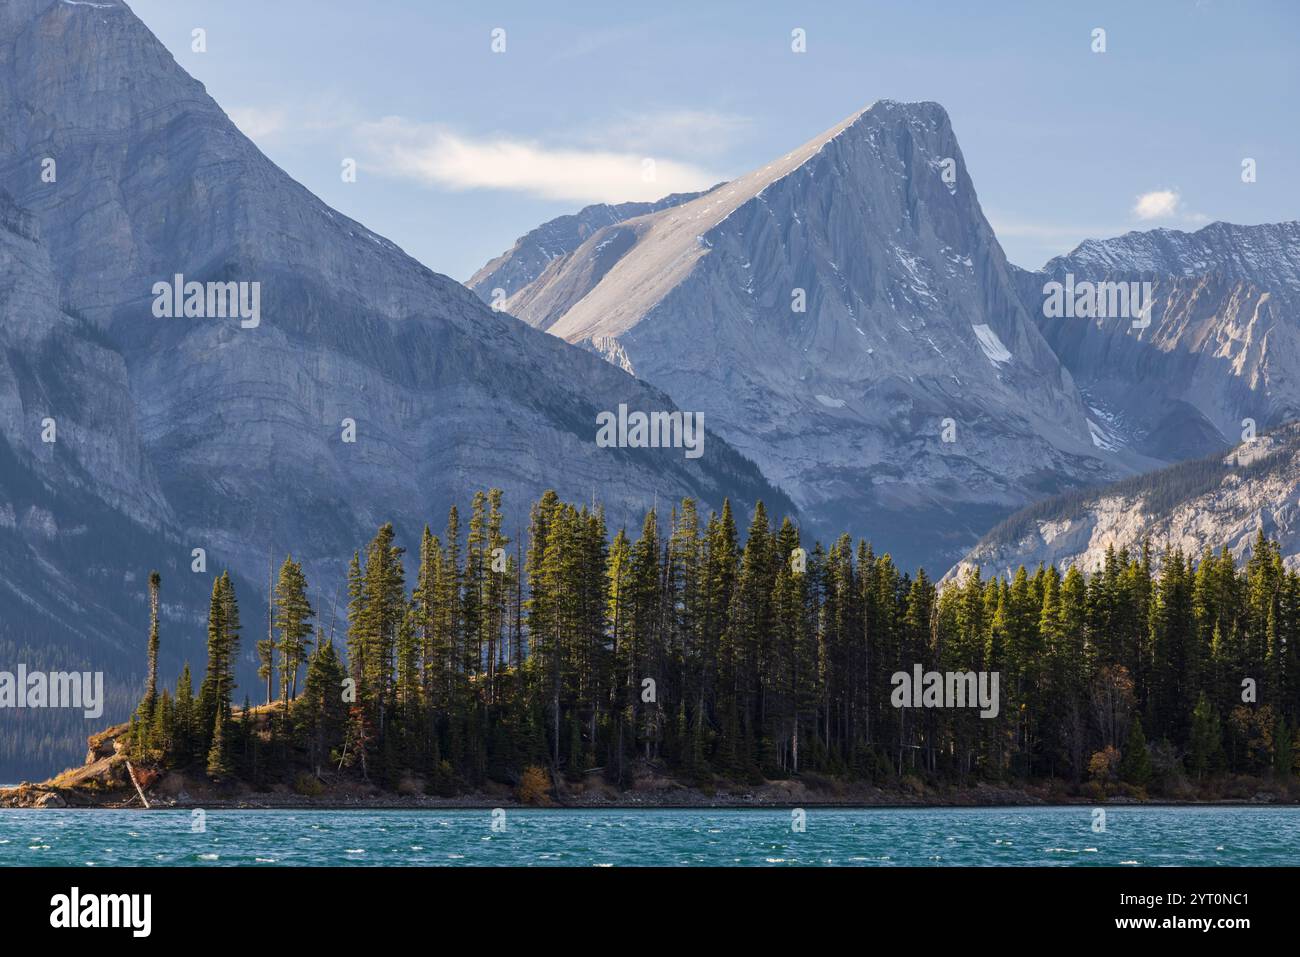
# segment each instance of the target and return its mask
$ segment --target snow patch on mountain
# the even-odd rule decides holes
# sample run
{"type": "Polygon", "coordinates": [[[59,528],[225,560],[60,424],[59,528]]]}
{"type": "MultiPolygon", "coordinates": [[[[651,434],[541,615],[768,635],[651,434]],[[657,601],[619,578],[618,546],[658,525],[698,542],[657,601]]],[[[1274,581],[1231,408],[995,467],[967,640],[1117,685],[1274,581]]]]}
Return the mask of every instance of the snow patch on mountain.
{"type": "Polygon", "coordinates": [[[991,363],[998,367],[1012,360],[1012,356],[994,331],[986,324],[974,324],[973,329],[982,350],[991,363]]]}

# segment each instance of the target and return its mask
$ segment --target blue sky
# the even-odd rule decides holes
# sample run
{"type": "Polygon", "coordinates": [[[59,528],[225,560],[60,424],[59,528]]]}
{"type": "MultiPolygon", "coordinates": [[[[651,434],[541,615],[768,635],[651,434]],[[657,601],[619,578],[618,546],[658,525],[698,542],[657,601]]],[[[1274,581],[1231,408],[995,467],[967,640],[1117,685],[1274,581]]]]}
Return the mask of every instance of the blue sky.
{"type": "Polygon", "coordinates": [[[533,226],[593,201],[641,198],[707,185],[766,163],[876,99],[935,100],[948,110],[986,215],[1012,261],[1031,268],[1087,238],[1161,226],[1191,230],[1216,219],[1252,223],[1299,219],[1300,3],[1209,0],[1079,3],[840,2],[836,3],[444,3],[418,0],[128,0],[133,9],[273,160],[330,204],[390,238],[432,268],[461,280],[533,226]],[[340,174],[344,158],[358,160],[357,182],[345,184],[340,174]],[[1247,156],[1257,162],[1257,182],[1242,183],[1241,164],[1247,156]],[[191,30],[206,30],[207,53],[191,51],[191,30]],[[1092,30],[1106,29],[1106,53],[1092,53],[1092,30]],[[790,51],[794,28],[806,31],[806,53],[790,51]],[[505,30],[505,52],[491,51],[495,28],[505,30]],[[654,180],[642,176],[646,158],[654,160],[654,180]]]}

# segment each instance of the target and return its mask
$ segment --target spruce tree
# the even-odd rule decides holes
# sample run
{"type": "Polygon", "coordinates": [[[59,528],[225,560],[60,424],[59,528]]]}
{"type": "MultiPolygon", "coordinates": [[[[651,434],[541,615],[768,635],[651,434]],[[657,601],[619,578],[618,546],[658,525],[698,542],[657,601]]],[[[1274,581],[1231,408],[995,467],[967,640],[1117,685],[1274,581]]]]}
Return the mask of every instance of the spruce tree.
{"type": "Polygon", "coordinates": [[[1289,782],[1293,773],[1293,744],[1291,731],[1283,714],[1278,714],[1273,734],[1274,759],[1273,766],[1274,773],[1280,781],[1289,782]]]}
{"type": "Polygon", "coordinates": [[[307,595],[307,581],[300,563],[293,561],[292,557],[287,555],[280,569],[274,592],[274,624],[279,634],[277,645],[279,654],[281,693],[287,711],[288,705],[297,695],[298,674],[306,658],[313,630],[311,622],[314,612],[307,595]]]}
{"type": "Polygon", "coordinates": [[[1202,780],[1206,775],[1220,770],[1224,760],[1222,733],[1219,719],[1205,692],[1201,691],[1193,712],[1191,726],[1191,751],[1189,757],[1190,769],[1198,781],[1202,780]]]}
{"type": "Polygon", "coordinates": [[[206,753],[211,746],[211,738],[218,714],[231,715],[231,697],[236,687],[234,676],[234,663],[237,658],[240,626],[237,600],[228,572],[215,579],[209,609],[207,670],[200,689],[198,708],[200,728],[206,730],[199,743],[202,753],[206,753]]]}
{"type": "Polygon", "coordinates": [[[175,700],[174,743],[175,762],[182,768],[194,760],[197,736],[197,707],[194,697],[192,677],[189,664],[186,662],[177,683],[177,691],[175,700]]]}
{"type": "Polygon", "coordinates": [[[1151,769],[1150,758],[1140,716],[1135,716],[1130,726],[1128,736],[1118,769],[1121,780],[1137,787],[1145,787],[1151,779],[1151,769]]]}
{"type": "Polygon", "coordinates": [[[529,764],[573,775],[601,763],[612,780],[626,782],[634,759],[697,780],[816,772],[885,781],[914,767],[940,780],[1083,777],[1093,753],[1122,748],[1119,775],[1136,788],[1153,780],[1147,734],[1186,754],[1188,771],[1201,781],[1223,772],[1272,773],[1282,783],[1294,773],[1293,742],[1300,706],[1300,574],[1284,569],[1277,546],[1262,537],[1241,568],[1226,549],[1192,558],[1173,549],[1109,550],[1097,569],[1046,567],[984,578],[980,572],[937,588],[924,568],[909,576],[864,541],[801,542],[792,520],[773,521],[758,503],[742,549],[729,502],[704,521],[689,498],[674,506],[661,534],[658,511],[649,509],[634,541],[621,528],[610,537],[601,508],[568,504],[550,491],[533,505],[528,531],[512,543],[503,535],[500,491],[475,495],[465,542],[453,507],[444,539],[423,530],[414,587],[408,591],[395,529],[384,524],[348,568],[347,665],[318,627],[301,565],[287,556],[269,601],[278,662],[258,643],[263,680],[276,670],[285,707],[266,717],[273,746],[262,750],[250,707],[231,720],[240,627],[230,574],[215,578],[209,608],[207,665],[196,701],[188,665],[171,695],[157,688],[158,581],[151,580],[150,678],[131,727],[130,755],[184,766],[206,761],[215,775],[274,775],[291,759],[290,735],[320,774],[326,762],[349,764],[392,785],[409,769],[424,772],[429,790],[445,794],[486,779],[512,783],[529,764]],[[972,710],[893,708],[890,675],[917,666],[944,672],[992,671],[1001,674],[1000,715],[986,720],[972,710]],[[1241,703],[1241,676],[1259,677],[1259,702],[1241,703]],[[355,680],[355,705],[342,700],[345,672],[355,680]]]}
{"type": "Polygon", "coordinates": [[[150,572],[148,580],[150,607],[150,629],[149,634],[146,691],[140,707],[142,721],[152,721],[157,695],[159,639],[159,607],[160,575],[156,570],[150,572]]]}
{"type": "Polygon", "coordinates": [[[207,752],[206,769],[209,776],[219,780],[227,777],[233,773],[233,769],[228,738],[230,717],[226,709],[217,709],[210,744],[207,752]]]}
{"type": "Polygon", "coordinates": [[[274,601],[273,560],[268,553],[268,577],[267,581],[268,597],[267,620],[267,636],[256,643],[256,651],[258,662],[258,676],[265,685],[265,703],[269,705],[274,697],[274,676],[276,643],[274,637],[274,601]]]}
{"type": "Polygon", "coordinates": [[[260,639],[256,644],[258,663],[257,676],[264,682],[265,694],[265,703],[270,704],[274,697],[274,675],[276,644],[273,638],[260,639]]]}
{"type": "Polygon", "coordinates": [[[320,640],[308,664],[302,696],[294,703],[294,719],[306,742],[309,760],[317,776],[321,775],[321,767],[329,759],[332,749],[342,746],[347,717],[340,691],[345,672],[331,641],[320,640]]]}

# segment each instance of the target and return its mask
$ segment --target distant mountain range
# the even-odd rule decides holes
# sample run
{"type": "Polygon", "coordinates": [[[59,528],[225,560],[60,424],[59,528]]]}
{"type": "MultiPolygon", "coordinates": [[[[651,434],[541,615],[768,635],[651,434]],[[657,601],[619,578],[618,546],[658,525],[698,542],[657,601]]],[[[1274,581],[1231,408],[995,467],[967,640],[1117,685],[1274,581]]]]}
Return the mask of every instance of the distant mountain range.
{"type": "Polygon", "coordinates": [[[978,567],[984,577],[1013,574],[1021,564],[1032,571],[1040,562],[1092,572],[1101,566],[1108,549],[1136,554],[1148,540],[1157,566],[1165,548],[1173,548],[1199,559],[1205,550],[1227,548],[1237,559],[1250,557],[1258,531],[1279,544],[1287,567],[1300,567],[1300,423],[1293,423],[1239,445],[1229,452],[1179,464],[1095,490],[1071,493],[1036,503],[997,525],[947,576],[961,579],[978,567]]]}
{"type": "MultiPolygon", "coordinates": [[[[13,609],[0,626],[6,660],[39,646],[58,667],[104,668],[123,702],[138,694],[146,634],[145,575],[152,566],[163,570],[170,674],[181,656],[202,661],[208,576],[190,573],[192,548],[205,548],[209,574],[228,567],[248,582],[265,583],[269,558],[294,550],[328,608],[349,556],[389,519],[412,547],[425,521],[441,528],[451,504],[465,505],[476,488],[503,488],[511,533],[523,526],[530,502],[548,487],[577,502],[599,493],[613,524],[636,522],[650,505],[690,496],[715,509],[729,495],[743,514],[760,497],[777,513],[794,512],[789,499],[714,433],[697,460],[677,448],[600,448],[595,443],[598,413],[619,409],[672,412],[669,396],[591,355],[483,306],[465,287],[418,264],[389,241],[328,207],[264,157],[121,0],[77,5],[56,0],[6,0],[0,11],[0,177],[5,189],[0,237],[6,251],[0,411],[0,488],[0,608],[13,609]],[[259,285],[260,323],[248,328],[237,318],[155,318],[155,285],[193,282],[259,285]],[[46,417],[58,423],[54,445],[40,441],[46,417]],[[356,442],[345,442],[345,419],[355,423],[356,442]]],[[[247,624],[256,632],[258,598],[246,588],[247,624]]],[[[21,772],[12,754],[0,754],[0,779],[21,772]]]]}
{"type": "MultiPolygon", "coordinates": [[[[701,410],[718,431],[792,495],[810,526],[829,535],[843,529],[884,542],[901,562],[946,566],[997,519],[1045,494],[1130,473],[1157,463],[1095,442],[1085,402],[1021,302],[1014,275],[980,207],[948,117],[939,105],[882,100],[763,167],[699,196],[687,197],[591,230],[561,229],[559,220],[528,235],[470,279],[471,289],[532,325],[591,350],[669,392],[684,408],[701,410]]],[[[576,217],[593,225],[609,218],[611,207],[596,207],[576,217]]]]}
{"type": "MultiPolygon", "coordinates": [[[[163,571],[164,676],[202,658],[209,575],[230,567],[246,600],[246,635],[261,631],[268,561],[292,549],[327,609],[353,550],[390,519],[404,543],[483,487],[504,488],[512,535],[531,500],[550,487],[571,501],[602,500],[612,525],[638,522],[649,506],[690,496],[715,509],[729,496],[742,515],[762,498],[773,513],[795,515],[808,539],[848,532],[936,573],[963,559],[993,570],[1046,556],[1089,563],[1100,546],[1162,536],[1176,543],[1242,546],[1260,524],[1294,553],[1289,420],[1300,412],[1300,224],[1207,227],[1192,234],[1162,230],[1085,243],[1036,272],[1009,265],[983,213],[947,114],[938,104],[879,101],[761,168],[705,192],[586,209],[539,226],[461,285],[418,264],[388,240],[328,207],[268,160],[121,1],[6,0],[0,11],[0,665],[106,671],[109,721],[123,718],[138,692],[144,658],[147,570],[163,571]],[[678,448],[606,448],[596,442],[598,416],[619,411],[702,413],[709,435],[699,459],[678,448]],[[1065,281],[1150,283],[1149,323],[1126,315],[1048,316],[1043,286],[1065,281]],[[1245,449],[1261,463],[1224,465],[1223,454],[1247,432],[1273,429],[1245,449]],[[194,548],[206,550],[206,573],[190,571],[194,548]],[[1213,452],[1214,459],[1138,477],[1213,452]]],[[[0,714],[0,779],[42,773],[80,756],[83,722],[60,713],[0,714]]],[[[240,690],[253,690],[247,640],[240,690]]]]}
{"type": "MultiPolygon", "coordinates": [[[[907,564],[945,570],[1002,517],[1015,527],[1054,501],[1078,509],[1078,491],[1117,481],[1132,490],[1133,476],[1216,453],[1300,416],[1300,222],[1245,226],[1215,222],[1193,233],[1160,229],[1085,243],[1034,272],[1007,263],[980,209],[945,112],[936,104],[881,101],[763,168],[703,194],[670,197],[656,205],[596,206],[537,228],[469,280],[479,296],[662,387],[685,407],[702,409],[717,429],[793,496],[813,532],[862,534],[907,564]],[[1098,309],[1048,309],[1052,282],[1064,290],[1099,290],[1098,309]],[[1143,301],[1111,301],[1120,284],[1143,301]]],[[[1206,523],[1206,544],[1240,538],[1238,530],[1206,523]]],[[[1033,542],[1025,560],[1044,554],[1033,542]]]]}
{"type": "Polygon", "coordinates": [[[1042,333],[1084,393],[1096,421],[1105,425],[1110,440],[1167,462],[1204,454],[1237,443],[1251,420],[1259,431],[1300,415],[1300,222],[1252,226],[1214,223],[1192,234],[1163,229],[1084,243],[1068,255],[1051,260],[1040,273],[1017,272],[1021,292],[1042,333]],[[1151,282],[1152,300],[1148,327],[1138,329],[1126,318],[1047,318],[1042,310],[1044,283],[1069,276],[1076,282],[1151,282]]]}
{"type": "Polygon", "coordinates": [[[1108,546],[1138,548],[1147,535],[1159,549],[1168,544],[1199,555],[1205,548],[1226,547],[1248,556],[1257,530],[1280,542],[1287,563],[1300,565],[1300,541],[1296,529],[1300,476],[1296,421],[1300,413],[1300,222],[1253,226],[1214,223],[1193,233],[1162,229],[1083,244],[1037,273],[1018,271],[1018,282],[1027,305],[1043,301],[1043,285],[1070,276],[1074,282],[1150,282],[1153,295],[1148,325],[1139,329],[1127,318],[1049,318],[1036,309],[1040,329],[1084,393],[1107,442],[1172,462],[1205,457],[1084,494],[1071,494],[1031,505],[991,531],[951,573],[959,575],[978,565],[988,573],[1044,561],[1093,568],[1108,546]]]}

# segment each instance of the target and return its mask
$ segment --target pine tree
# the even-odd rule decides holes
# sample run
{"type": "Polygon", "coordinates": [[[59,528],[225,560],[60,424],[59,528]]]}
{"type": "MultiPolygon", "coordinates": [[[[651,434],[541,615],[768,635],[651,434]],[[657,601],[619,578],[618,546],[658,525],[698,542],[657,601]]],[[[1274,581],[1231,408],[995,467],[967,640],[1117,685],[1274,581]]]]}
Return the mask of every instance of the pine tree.
{"type": "Polygon", "coordinates": [[[274,673],[276,643],[272,637],[259,640],[256,644],[256,650],[258,661],[258,677],[264,682],[265,690],[265,703],[270,704],[274,696],[274,673]]]}
{"type": "Polygon", "coordinates": [[[1288,781],[1292,778],[1294,763],[1292,734],[1284,715],[1278,714],[1273,734],[1274,757],[1273,770],[1277,778],[1282,781],[1288,781]]]}
{"type": "Polygon", "coordinates": [[[350,703],[347,735],[344,747],[344,761],[359,763],[363,777],[369,777],[369,752],[372,746],[374,721],[375,695],[369,683],[370,666],[367,659],[371,649],[368,628],[367,597],[359,553],[354,552],[347,575],[348,607],[347,653],[349,676],[353,684],[354,700],[350,703]]]}
{"type": "Polygon", "coordinates": [[[750,780],[758,778],[762,720],[760,659],[764,644],[772,628],[771,595],[775,577],[774,544],[765,507],[761,501],[756,504],[741,557],[729,619],[729,627],[724,634],[722,651],[725,687],[723,691],[726,712],[724,736],[728,738],[729,763],[734,772],[750,780]]]}
{"type": "Polygon", "coordinates": [[[177,691],[175,701],[174,736],[174,759],[177,766],[184,767],[194,760],[197,743],[197,707],[194,696],[190,665],[186,662],[177,683],[177,691]]]}
{"type": "Polygon", "coordinates": [[[265,689],[265,703],[269,705],[274,697],[274,684],[276,643],[274,637],[274,602],[275,586],[273,576],[273,559],[268,553],[268,572],[267,587],[268,591],[267,624],[267,637],[260,640],[255,645],[258,662],[258,677],[263,681],[265,689]]]}
{"type": "Polygon", "coordinates": [[[447,687],[446,652],[439,644],[441,553],[441,543],[431,532],[429,526],[425,525],[422,533],[416,583],[411,597],[419,651],[420,695],[423,706],[432,711],[444,704],[447,687]]]}
{"type": "Polygon", "coordinates": [[[157,698],[159,638],[159,595],[161,578],[156,570],[150,572],[148,580],[150,607],[150,627],[148,643],[148,657],[146,691],[140,706],[142,721],[152,721],[157,698]]]}
{"type": "Polygon", "coordinates": [[[313,632],[311,620],[315,614],[307,596],[307,581],[300,563],[293,561],[292,556],[286,556],[280,570],[274,593],[274,625],[279,633],[278,647],[279,655],[281,692],[287,711],[289,702],[296,698],[298,673],[307,656],[313,632]]]}
{"type": "Polygon", "coordinates": [[[293,711],[295,722],[306,742],[309,759],[316,775],[320,777],[322,764],[329,759],[332,749],[342,746],[347,718],[340,691],[345,672],[331,641],[319,640],[308,664],[302,696],[295,702],[293,711]]]}
{"type": "Polygon", "coordinates": [[[1135,716],[1131,724],[1119,767],[1119,775],[1123,782],[1139,787],[1144,787],[1151,779],[1151,767],[1148,749],[1140,717],[1135,716]]]}
{"type": "Polygon", "coordinates": [[[128,730],[128,753],[130,758],[136,761],[141,761],[147,750],[147,743],[145,739],[146,729],[142,723],[138,713],[133,713],[130,720],[128,730]]]}
{"type": "Polygon", "coordinates": [[[303,752],[318,775],[329,762],[394,787],[408,770],[423,774],[430,792],[449,795],[487,780],[511,782],[530,764],[573,777],[600,763],[613,781],[626,783],[634,760],[705,784],[715,773],[733,781],[812,772],[884,782],[914,770],[940,781],[1082,778],[1090,766],[1139,788],[1154,780],[1148,733],[1164,753],[1183,753],[1198,782],[1221,773],[1272,773],[1282,783],[1294,773],[1294,730],[1300,722],[1300,574],[1284,569],[1277,545],[1260,537],[1243,567],[1224,549],[1193,558],[1173,549],[1110,550],[1096,569],[1040,567],[985,579],[981,573],[937,587],[923,568],[911,575],[849,536],[804,545],[791,519],[774,525],[759,502],[742,549],[729,502],[704,520],[690,498],[672,507],[662,530],[658,511],[647,511],[635,541],[621,528],[610,537],[602,508],[565,503],[552,491],[534,503],[527,532],[512,542],[504,536],[501,493],[475,494],[465,541],[453,507],[442,539],[424,527],[413,588],[408,591],[396,531],[386,523],[348,567],[346,665],[315,619],[301,565],[287,556],[268,601],[276,661],[259,641],[259,674],[277,676],[285,706],[256,719],[250,707],[231,713],[241,627],[230,574],[215,578],[209,607],[207,668],[196,699],[188,665],[172,694],[157,688],[158,581],[151,580],[150,678],[132,723],[129,755],[181,767],[205,762],[214,775],[260,780],[286,769],[303,752]],[[891,674],[918,666],[943,672],[992,671],[1001,675],[1000,715],[986,720],[973,709],[901,709],[891,706],[891,674]],[[1259,701],[1241,702],[1242,675],[1259,678],[1259,701]]]}
{"type": "Polygon", "coordinates": [[[159,753],[159,758],[165,762],[175,759],[175,707],[169,691],[164,687],[155,710],[151,738],[154,747],[159,753]]]}
{"type": "Polygon", "coordinates": [[[206,770],[209,776],[217,780],[230,776],[233,770],[228,739],[228,725],[231,718],[225,709],[217,709],[210,744],[207,754],[206,770]]]}
{"type": "Polygon", "coordinates": [[[228,573],[224,572],[214,582],[209,611],[207,670],[200,689],[198,708],[199,727],[204,733],[197,743],[204,754],[211,747],[211,736],[217,725],[217,716],[222,715],[228,719],[231,713],[231,697],[236,685],[234,677],[234,662],[237,657],[240,626],[237,601],[228,573]]]}
{"type": "Polygon", "coordinates": [[[1192,715],[1191,732],[1191,753],[1189,757],[1190,769],[1199,782],[1208,774],[1220,770],[1224,762],[1222,732],[1219,719],[1205,692],[1201,691],[1192,715]]]}

